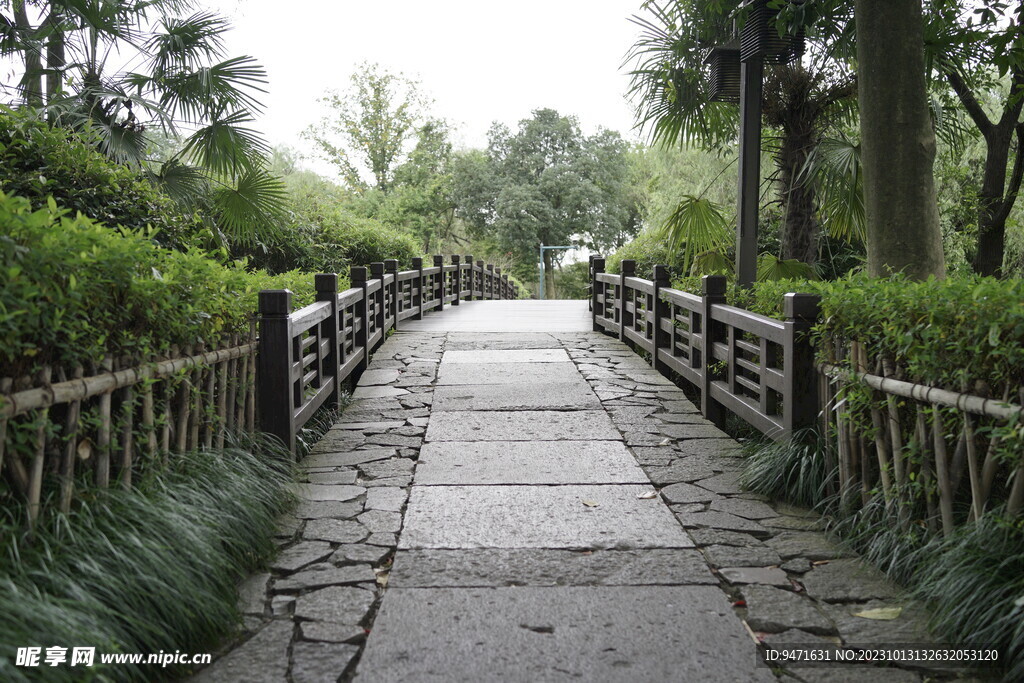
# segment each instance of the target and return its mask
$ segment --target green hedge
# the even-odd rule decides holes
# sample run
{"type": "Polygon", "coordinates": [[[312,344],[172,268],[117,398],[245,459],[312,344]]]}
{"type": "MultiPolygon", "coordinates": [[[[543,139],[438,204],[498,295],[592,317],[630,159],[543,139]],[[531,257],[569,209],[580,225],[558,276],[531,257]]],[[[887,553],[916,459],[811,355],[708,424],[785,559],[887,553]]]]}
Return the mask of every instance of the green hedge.
{"type": "Polygon", "coordinates": [[[199,217],[184,212],[168,197],[136,172],[111,161],[67,129],[52,128],[43,121],[0,107],[0,190],[28,198],[36,209],[46,206],[47,198],[52,196],[59,206],[112,226],[119,226],[136,231],[152,228],[150,235],[161,244],[179,248],[198,243],[203,227],[199,217]]]}
{"type": "Polygon", "coordinates": [[[0,194],[0,376],[19,376],[42,364],[70,366],[99,360],[106,354],[165,354],[171,347],[202,343],[210,347],[222,344],[233,334],[247,332],[261,289],[291,288],[298,307],[315,299],[312,275],[294,271],[275,276],[260,272],[247,272],[242,261],[223,265],[195,249],[184,252],[160,248],[143,232],[110,230],[83,216],[72,218],[51,200],[45,207],[34,211],[27,199],[0,194]]]}

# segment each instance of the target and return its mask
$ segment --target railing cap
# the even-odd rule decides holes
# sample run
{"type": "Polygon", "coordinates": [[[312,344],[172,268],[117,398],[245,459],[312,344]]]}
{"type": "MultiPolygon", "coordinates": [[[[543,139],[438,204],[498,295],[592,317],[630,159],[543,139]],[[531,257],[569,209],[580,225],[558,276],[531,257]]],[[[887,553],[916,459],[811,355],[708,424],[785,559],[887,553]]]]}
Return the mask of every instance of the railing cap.
{"type": "Polygon", "coordinates": [[[334,293],[338,291],[338,275],[335,273],[320,273],[315,275],[314,279],[315,285],[315,291],[319,293],[334,293]]]}
{"type": "Polygon", "coordinates": [[[783,308],[783,313],[787,320],[796,321],[815,322],[820,311],[820,303],[821,297],[818,295],[802,293],[788,293],[784,295],[783,308]]]}
{"type": "Polygon", "coordinates": [[[702,277],[702,295],[707,296],[722,296],[726,293],[727,285],[727,278],[722,275],[707,275],[702,277]]]}
{"type": "Polygon", "coordinates": [[[286,316],[291,314],[292,310],[292,291],[285,289],[279,290],[261,290],[259,293],[259,311],[262,316],[286,316]]]}

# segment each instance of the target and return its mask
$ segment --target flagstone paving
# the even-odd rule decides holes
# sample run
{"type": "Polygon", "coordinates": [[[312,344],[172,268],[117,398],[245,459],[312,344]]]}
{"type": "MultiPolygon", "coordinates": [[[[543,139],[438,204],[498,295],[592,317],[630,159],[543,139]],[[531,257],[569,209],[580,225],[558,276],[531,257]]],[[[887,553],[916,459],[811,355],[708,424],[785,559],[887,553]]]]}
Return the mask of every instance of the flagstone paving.
{"type": "Polygon", "coordinates": [[[685,394],[619,341],[590,330],[583,302],[465,302],[441,315],[406,323],[379,348],[342,417],[301,464],[306,482],[296,490],[302,501],[279,525],[277,559],[239,587],[244,631],[234,646],[193,678],[202,681],[646,681],[919,681],[949,678],[953,674],[906,667],[769,669],[758,641],[774,646],[928,642],[923,609],[906,602],[894,585],[827,538],[814,514],[743,492],[738,482],[741,460],[737,443],[703,419],[685,394]],[[865,619],[865,609],[902,606],[893,620],[865,619]]]}

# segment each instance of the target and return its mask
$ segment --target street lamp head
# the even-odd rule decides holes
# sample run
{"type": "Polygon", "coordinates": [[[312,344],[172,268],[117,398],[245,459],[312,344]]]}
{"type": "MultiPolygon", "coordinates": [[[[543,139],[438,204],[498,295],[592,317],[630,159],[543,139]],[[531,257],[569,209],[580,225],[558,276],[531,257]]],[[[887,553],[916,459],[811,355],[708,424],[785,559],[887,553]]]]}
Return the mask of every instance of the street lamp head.
{"type": "MultiPolygon", "coordinates": [[[[794,34],[787,34],[780,36],[776,24],[776,19],[780,11],[778,7],[770,6],[771,0],[745,0],[741,6],[745,13],[745,20],[740,35],[741,44],[739,61],[744,62],[760,58],[766,63],[787,64],[797,60],[804,53],[804,29],[800,29],[794,34]]],[[[803,0],[788,0],[792,4],[802,4],[803,0]]]]}
{"type": "Polygon", "coordinates": [[[741,66],[739,41],[735,40],[725,45],[712,48],[705,61],[710,67],[710,86],[709,93],[711,101],[729,102],[738,103],[740,98],[741,66]]]}

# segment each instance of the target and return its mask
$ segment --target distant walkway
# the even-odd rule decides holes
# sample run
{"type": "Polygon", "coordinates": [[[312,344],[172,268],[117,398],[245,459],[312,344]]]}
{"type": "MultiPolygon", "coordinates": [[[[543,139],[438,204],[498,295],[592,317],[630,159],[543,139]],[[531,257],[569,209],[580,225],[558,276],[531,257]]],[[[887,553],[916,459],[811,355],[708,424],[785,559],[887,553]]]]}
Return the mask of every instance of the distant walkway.
{"type": "MultiPolygon", "coordinates": [[[[876,608],[900,606],[897,589],[824,538],[814,515],[740,491],[737,444],[702,418],[683,393],[619,341],[592,331],[585,302],[464,302],[441,315],[407,323],[378,350],[346,412],[305,461],[304,502],[281,525],[282,551],[270,570],[247,581],[241,605],[251,637],[196,677],[201,680],[382,681],[774,681],[776,674],[762,663],[756,642],[795,644],[923,642],[921,611],[907,604],[891,621],[863,616],[876,608]]],[[[921,673],[903,669],[795,668],[793,681],[922,681],[921,673]]]]}

